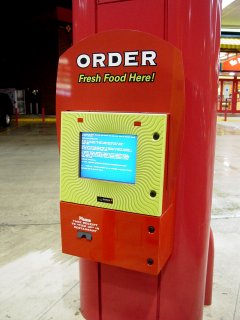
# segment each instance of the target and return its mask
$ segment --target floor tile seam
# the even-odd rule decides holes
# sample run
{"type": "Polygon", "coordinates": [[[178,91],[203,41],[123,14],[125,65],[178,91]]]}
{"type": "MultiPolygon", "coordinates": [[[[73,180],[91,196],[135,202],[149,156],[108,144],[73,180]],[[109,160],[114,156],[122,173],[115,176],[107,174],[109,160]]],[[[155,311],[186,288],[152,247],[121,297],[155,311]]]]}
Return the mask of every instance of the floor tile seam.
{"type": "Polygon", "coordinates": [[[1,223],[0,226],[1,227],[10,227],[25,226],[47,226],[56,225],[60,225],[60,222],[54,222],[52,223],[28,223],[30,224],[26,223],[12,224],[5,223],[1,223]]]}
{"type": "Polygon", "coordinates": [[[239,320],[235,317],[239,316],[237,314],[237,312],[238,303],[240,303],[239,298],[240,300],[240,283],[239,283],[237,296],[236,299],[235,307],[233,316],[233,320],[239,320]]]}
{"type": "Polygon", "coordinates": [[[226,121],[222,119],[217,119],[217,123],[233,122],[240,122],[240,119],[229,119],[231,118],[227,119],[226,121]]]}
{"type": "Polygon", "coordinates": [[[43,317],[57,305],[70,291],[78,285],[79,285],[79,281],[77,281],[67,292],[54,302],[54,303],[49,306],[49,308],[36,318],[36,320],[40,320],[44,318],[43,317]]]}
{"type": "Polygon", "coordinates": [[[236,219],[240,218],[240,212],[239,214],[233,215],[217,215],[219,216],[215,215],[212,215],[211,218],[213,220],[228,219],[236,219]]]}

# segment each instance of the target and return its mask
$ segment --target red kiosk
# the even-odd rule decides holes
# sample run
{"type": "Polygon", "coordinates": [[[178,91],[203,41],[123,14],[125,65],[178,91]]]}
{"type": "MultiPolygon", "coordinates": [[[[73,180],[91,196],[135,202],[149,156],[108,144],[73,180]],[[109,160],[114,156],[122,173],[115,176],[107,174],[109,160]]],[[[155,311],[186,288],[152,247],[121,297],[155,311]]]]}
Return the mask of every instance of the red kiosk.
{"type": "MultiPolygon", "coordinates": [[[[217,93],[217,72],[220,26],[220,4],[217,0],[204,4],[197,1],[112,1],[73,1],[73,31],[74,45],[60,58],[57,85],[57,120],[59,139],[61,133],[61,215],[63,252],[83,257],[80,261],[80,280],[81,312],[86,319],[129,319],[202,320],[203,305],[211,303],[211,283],[213,252],[213,239],[210,235],[210,218],[215,136],[217,93]],[[116,181],[112,178],[91,176],[83,170],[86,151],[83,146],[89,143],[87,139],[94,136],[95,149],[104,143],[102,139],[110,136],[109,144],[117,143],[121,133],[127,139],[137,139],[137,147],[128,152],[137,155],[136,165],[126,170],[133,172],[133,180],[116,181]],[[144,171],[143,164],[148,162],[144,151],[145,144],[153,151],[148,172],[144,171]],[[157,162],[156,174],[150,172],[152,162],[157,162]],[[147,205],[138,205],[142,198],[147,205]],[[156,184],[151,188],[152,180],[156,184]]],[[[125,144],[124,151],[129,150],[129,146],[125,144]]]]}

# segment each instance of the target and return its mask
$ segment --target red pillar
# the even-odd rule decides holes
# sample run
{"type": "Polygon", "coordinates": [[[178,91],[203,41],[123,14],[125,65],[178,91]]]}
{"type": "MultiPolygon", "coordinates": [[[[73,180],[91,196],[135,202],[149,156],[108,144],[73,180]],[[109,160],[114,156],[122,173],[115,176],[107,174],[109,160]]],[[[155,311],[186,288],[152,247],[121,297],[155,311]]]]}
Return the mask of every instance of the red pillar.
{"type": "Polygon", "coordinates": [[[168,12],[168,40],[182,50],[185,75],[186,95],[186,105],[185,126],[183,148],[177,198],[175,242],[173,254],[162,274],[160,301],[160,319],[174,320],[178,314],[178,319],[193,320],[202,319],[205,290],[205,285],[209,239],[214,157],[217,97],[218,65],[218,60],[220,33],[220,1],[200,2],[196,0],[169,1],[168,12]]]}
{"type": "Polygon", "coordinates": [[[81,309],[87,320],[155,319],[166,320],[201,320],[203,312],[206,278],[210,228],[210,219],[212,191],[217,100],[218,58],[220,31],[220,1],[216,0],[201,2],[197,0],[170,0],[162,1],[152,0],[145,3],[136,0],[115,2],[105,1],[98,1],[99,5],[95,6],[95,0],[73,0],[73,31],[75,43],[85,37],[98,31],[121,28],[130,28],[152,33],[170,42],[182,51],[185,71],[186,99],[186,108],[184,138],[178,184],[175,233],[173,254],[165,267],[158,277],[151,276],[118,268],[82,260],[81,282],[81,309]]]}
{"type": "Polygon", "coordinates": [[[237,76],[234,76],[233,83],[232,98],[232,113],[236,113],[237,102],[238,88],[238,83],[237,76]]]}

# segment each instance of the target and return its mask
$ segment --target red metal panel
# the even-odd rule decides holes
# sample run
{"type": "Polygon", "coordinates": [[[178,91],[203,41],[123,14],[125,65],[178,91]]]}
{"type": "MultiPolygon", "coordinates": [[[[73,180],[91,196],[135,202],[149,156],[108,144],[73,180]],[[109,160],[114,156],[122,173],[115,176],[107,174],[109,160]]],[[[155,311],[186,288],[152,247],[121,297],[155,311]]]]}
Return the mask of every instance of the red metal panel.
{"type": "Polygon", "coordinates": [[[97,0],[98,5],[99,4],[103,4],[110,3],[111,1],[111,3],[115,2],[128,1],[133,1],[131,0],[97,0]]]}
{"type": "Polygon", "coordinates": [[[61,214],[62,246],[63,252],[69,254],[112,265],[143,272],[157,275],[169,257],[172,250],[172,229],[174,212],[172,205],[161,218],[111,210],[69,203],[61,202],[60,210],[61,214]],[[78,232],[86,232],[86,228],[91,230],[92,240],[77,237],[78,232]],[[149,232],[149,227],[154,227],[154,232],[149,232]],[[152,259],[153,263],[151,266],[148,262],[148,259],[152,259]]]}
{"type": "Polygon", "coordinates": [[[108,1],[101,2],[99,1],[97,5],[95,0],[73,0],[73,43],[76,43],[87,36],[100,31],[115,29],[128,29],[137,30],[151,33],[165,39],[165,31],[166,20],[163,18],[167,7],[165,0],[146,0],[108,1]]]}
{"type": "Polygon", "coordinates": [[[73,43],[77,43],[78,42],[84,38],[92,34],[96,33],[96,1],[94,0],[72,0],[72,15],[73,39],[73,43]]]}
{"type": "Polygon", "coordinates": [[[141,0],[143,1],[135,0],[129,1],[124,1],[106,4],[104,5],[98,5],[97,10],[97,32],[114,29],[128,29],[137,30],[150,33],[158,36],[164,39],[164,0],[141,0]]]}

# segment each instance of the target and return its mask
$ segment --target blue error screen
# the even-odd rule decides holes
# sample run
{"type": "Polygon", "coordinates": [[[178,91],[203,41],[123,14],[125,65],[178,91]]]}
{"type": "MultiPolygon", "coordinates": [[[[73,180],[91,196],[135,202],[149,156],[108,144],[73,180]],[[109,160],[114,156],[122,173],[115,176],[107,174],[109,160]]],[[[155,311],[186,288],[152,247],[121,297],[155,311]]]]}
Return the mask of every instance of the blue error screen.
{"type": "Polygon", "coordinates": [[[136,177],[137,137],[136,135],[120,134],[114,134],[82,132],[80,135],[80,177],[85,178],[95,179],[134,184],[136,177]]]}

